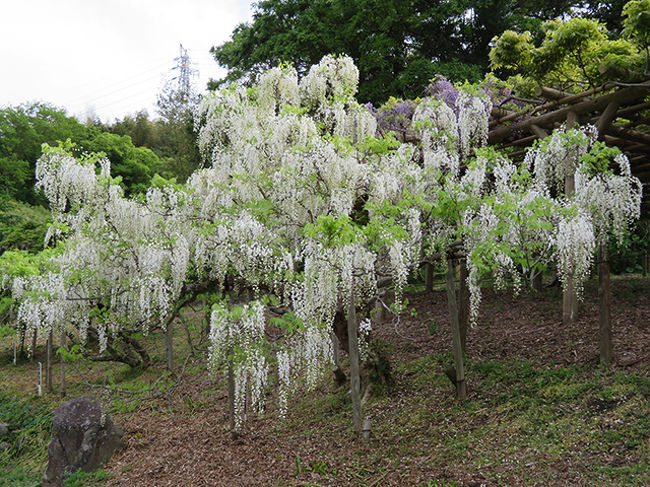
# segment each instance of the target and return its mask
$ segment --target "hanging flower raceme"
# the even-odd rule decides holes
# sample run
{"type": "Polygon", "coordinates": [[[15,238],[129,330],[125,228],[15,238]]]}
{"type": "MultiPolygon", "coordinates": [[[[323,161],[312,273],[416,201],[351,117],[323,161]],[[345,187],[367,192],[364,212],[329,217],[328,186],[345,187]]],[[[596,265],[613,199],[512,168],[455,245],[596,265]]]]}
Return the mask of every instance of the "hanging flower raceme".
{"type": "Polygon", "coordinates": [[[564,192],[565,178],[574,175],[579,165],[580,158],[587,153],[597,138],[597,132],[594,126],[588,125],[577,129],[568,129],[564,126],[559,129],[554,130],[550,136],[540,141],[536,147],[526,153],[524,163],[533,171],[538,184],[557,191],[560,193],[564,192]]]}
{"type": "Polygon", "coordinates": [[[210,320],[210,344],[208,362],[210,369],[213,373],[223,364],[227,364],[232,370],[235,388],[234,405],[235,425],[238,430],[244,418],[246,401],[250,400],[251,405],[260,412],[264,411],[265,399],[265,390],[269,368],[265,353],[265,326],[264,307],[258,300],[240,307],[229,309],[221,305],[216,305],[212,312],[210,320]]]}
{"type": "Polygon", "coordinates": [[[578,296],[581,296],[583,284],[588,278],[593,259],[595,244],[594,228],[590,217],[579,210],[576,212],[568,212],[560,217],[554,238],[556,251],[555,258],[557,266],[558,276],[564,285],[572,278],[578,296]]]}

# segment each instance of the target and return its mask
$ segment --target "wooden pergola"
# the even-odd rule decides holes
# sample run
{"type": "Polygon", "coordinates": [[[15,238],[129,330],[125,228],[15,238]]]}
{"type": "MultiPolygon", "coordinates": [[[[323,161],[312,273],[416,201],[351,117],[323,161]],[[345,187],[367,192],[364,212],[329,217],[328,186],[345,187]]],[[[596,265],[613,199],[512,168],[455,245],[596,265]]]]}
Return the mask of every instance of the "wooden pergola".
{"type": "Polygon", "coordinates": [[[550,134],[552,130],[564,124],[571,126],[575,125],[594,124],[598,130],[600,140],[605,142],[608,146],[617,147],[629,158],[633,174],[641,180],[644,186],[644,196],[643,213],[646,219],[650,213],[650,132],[650,79],[637,83],[626,83],[608,82],[601,86],[576,94],[567,93],[550,87],[541,86],[536,89],[534,100],[512,97],[493,107],[489,128],[488,143],[498,148],[513,147],[511,157],[515,160],[523,159],[526,148],[539,138],[543,138],[550,134]],[[502,108],[513,102],[523,106],[521,110],[513,111],[502,108]]]}

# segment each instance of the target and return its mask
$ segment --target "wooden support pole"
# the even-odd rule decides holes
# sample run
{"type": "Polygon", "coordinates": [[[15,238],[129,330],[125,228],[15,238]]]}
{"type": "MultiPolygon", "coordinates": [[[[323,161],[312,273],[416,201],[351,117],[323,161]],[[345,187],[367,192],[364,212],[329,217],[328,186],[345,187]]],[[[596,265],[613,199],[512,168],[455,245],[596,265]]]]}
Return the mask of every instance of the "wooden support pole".
{"type": "Polygon", "coordinates": [[[629,141],[633,141],[647,145],[650,145],[650,135],[645,133],[629,129],[627,129],[613,125],[609,127],[608,133],[619,138],[624,139],[629,141]]]}
{"type": "Polygon", "coordinates": [[[32,345],[30,357],[30,362],[33,362],[34,356],[36,352],[38,330],[35,326],[33,329],[32,341],[32,345]]]}
{"type": "Polygon", "coordinates": [[[462,258],[460,261],[459,298],[459,321],[461,344],[463,353],[466,353],[467,334],[469,326],[470,295],[467,281],[469,274],[466,258],[462,258]]]}
{"type": "Polygon", "coordinates": [[[360,371],[360,357],[358,335],[358,327],[354,294],[354,286],[351,285],[347,315],[347,328],[349,347],[350,375],[350,388],[352,403],[353,423],[355,436],[358,438],[361,433],[362,426],[361,419],[360,371]]]}
{"type": "Polygon", "coordinates": [[[559,90],[554,88],[543,86],[539,86],[535,88],[535,96],[542,97],[554,100],[559,100],[569,98],[573,96],[573,94],[559,90]]]}
{"type": "Polygon", "coordinates": [[[230,416],[230,422],[231,434],[233,438],[238,438],[238,432],[236,428],[235,407],[235,387],[234,370],[233,363],[231,359],[229,359],[228,362],[227,378],[228,396],[228,404],[230,416]]]}
{"type": "Polygon", "coordinates": [[[605,239],[601,239],[599,246],[599,289],[599,332],[600,360],[601,364],[610,365],[613,359],[613,352],[611,322],[611,302],[610,279],[610,270],[607,243],[605,239]]]}
{"type": "Polygon", "coordinates": [[[434,270],[433,266],[430,262],[426,262],[428,263],[425,263],[425,290],[428,294],[433,292],[434,270]]]}
{"type": "Polygon", "coordinates": [[[38,396],[42,396],[43,373],[42,367],[42,363],[38,361],[38,379],[37,388],[38,396]]]}
{"type": "MultiPolygon", "coordinates": [[[[65,361],[63,356],[61,353],[60,360],[60,389],[61,397],[65,397],[66,392],[65,369],[65,361]]],[[[66,348],[66,335],[63,329],[61,331],[60,344],[62,351],[66,348]]]]}
{"type": "MultiPolygon", "coordinates": [[[[568,324],[573,323],[577,320],[579,311],[579,304],[574,284],[573,276],[568,275],[563,290],[563,310],[562,315],[564,324],[568,324]]],[[[565,178],[565,194],[570,197],[575,191],[575,168],[572,161],[567,161],[568,166],[565,178]]],[[[577,124],[578,118],[577,114],[570,110],[567,114],[567,118],[566,122],[567,128],[571,128],[577,124]]]]}
{"type": "Polygon", "coordinates": [[[53,389],[52,372],[52,366],[53,344],[53,333],[50,329],[48,336],[46,344],[46,368],[45,372],[46,384],[46,392],[51,393],[53,389]]]}
{"type": "Polygon", "coordinates": [[[548,132],[539,126],[533,123],[530,127],[531,132],[537,137],[541,139],[546,137],[548,136],[548,132]]]}
{"type": "Polygon", "coordinates": [[[620,105],[616,100],[612,100],[607,106],[601,115],[596,125],[599,134],[605,134],[610,127],[612,121],[616,118],[618,109],[620,105]]]}
{"type": "Polygon", "coordinates": [[[455,366],[455,375],[456,395],[458,399],[465,399],[467,395],[466,389],[463,354],[459,322],[459,316],[455,288],[455,267],[453,259],[449,258],[447,260],[448,265],[446,275],[448,311],[450,315],[452,334],[453,351],[455,366]]]}

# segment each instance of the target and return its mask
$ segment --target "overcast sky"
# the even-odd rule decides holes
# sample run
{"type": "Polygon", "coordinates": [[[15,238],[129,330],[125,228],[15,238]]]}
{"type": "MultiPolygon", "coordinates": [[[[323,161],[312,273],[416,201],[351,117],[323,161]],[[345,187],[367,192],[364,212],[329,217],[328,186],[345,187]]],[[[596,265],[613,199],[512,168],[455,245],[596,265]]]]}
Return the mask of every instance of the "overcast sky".
{"type": "Polygon", "coordinates": [[[209,53],[210,47],[226,41],[237,24],[250,19],[250,0],[0,0],[0,106],[15,105],[29,101],[44,101],[67,109],[68,113],[84,119],[87,114],[94,114],[107,123],[145,108],[154,117],[156,96],[166,80],[173,78],[177,72],[173,70],[180,52],[180,43],[187,49],[194,69],[201,75],[193,80],[202,93],[209,78],[218,78],[224,75],[209,53]]]}

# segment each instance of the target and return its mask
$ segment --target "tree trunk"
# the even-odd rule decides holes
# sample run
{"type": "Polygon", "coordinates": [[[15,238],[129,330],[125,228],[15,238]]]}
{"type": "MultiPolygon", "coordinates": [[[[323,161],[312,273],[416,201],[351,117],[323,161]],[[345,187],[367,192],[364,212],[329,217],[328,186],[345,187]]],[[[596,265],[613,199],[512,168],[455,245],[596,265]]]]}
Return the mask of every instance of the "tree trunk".
{"type": "Polygon", "coordinates": [[[611,317],[610,304],[611,300],[610,283],[610,274],[607,243],[604,239],[601,239],[599,247],[599,331],[600,357],[600,362],[605,365],[611,365],[613,357],[613,351],[611,327],[611,317]]]}
{"type": "Polygon", "coordinates": [[[229,360],[228,363],[227,379],[228,393],[228,403],[230,415],[231,434],[233,438],[238,438],[238,433],[236,429],[235,410],[235,391],[234,370],[233,365],[231,360],[229,360]]]}
{"type": "Polygon", "coordinates": [[[467,262],[465,258],[460,259],[460,264],[459,303],[459,321],[461,345],[463,353],[466,353],[466,342],[469,323],[470,295],[467,280],[469,274],[467,266],[467,262]]]}
{"type": "Polygon", "coordinates": [[[538,272],[533,276],[532,281],[532,289],[538,293],[542,293],[543,291],[543,276],[542,272],[538,272]]]}
{"type": "Polygon", "coordinates": [[[462,399],[466,399],[466,389],[464,369],[462,344],[461,339],[458,308],[456,298],[454,274],[455,274],[455,268],[453,259],[447,259],[448,267],[446,274],[447,296],[449,314],[450,314],[452,332],[453,352],[455,364],[455,381],[457,398],[462,399]]]}
{"type": "Polygon", "coordinates": [[[426,263],[425,264],[425,290],[428,294],[429,293],[433,292],[433,283],[434,271],[433,264],[432,264],[428,262],[426,263]]]}
{"type": "Polygon", "coordinates": [[[358,328],[354,298],[354,287],[351,285],[347,315],[347,326],[349,350],[350,370],[350,387],[352,403],[354,432],[356,437],[360,436],[362,426],[361,421],[361,407],[360,384],[360,358],[358,336],[358,328]]]}
{"type": "Polygon", "coordinates": [[[166,325],[165,330],[165,349],[166,367],[169,372],[173,369],[173,321],[169,320],[166,325]]]}
{"type": "Polygon", "coordinates": [[[23,325],[21,329],[21,334],[19,352],[20,356],[24,358],[26,357],[25,348],[25,343],[27,332],[27,327],[23,325]]]}
{"type": "Polygon", "coordinates": [[[49,394],[53,389],[52,376],[52,368],[53,334],[52,330],[50,330],[48,336],[46,346],[46,370],[45,374],[46,378],[46,390],[49,394]]]}
{"type": "Polygon", "coordinates": [[[374,309],[372,319],[373,317],[372,323],[373,327],[381,325],[385,319],[385,312],[384,307],[381,301],[377,299],[374,304],[374,309]]]}
{"type": "Polygon", "coordinates": [[[573,323],[577,320],[579,311],[579,305],[572,277],[568,276],[563,289],[563,311],[562,315],[563,319],[563,324],[568,324],[573,323]]]}
{"type": "Polygon", "coordinates": [[[334,365],[333,369],[334,379],[337,386],[341,386],[346,383],[347,378],[340,366],[340,343],[335,333],[331,330],[330,335],[332,344],[334,365]]]}
{"type": "Polygon", "coordinates": [[[644,251],[642,255],[642,276],[645,277],[647,276],[648,272],[649,257],[647,251],[644,251]]]}

